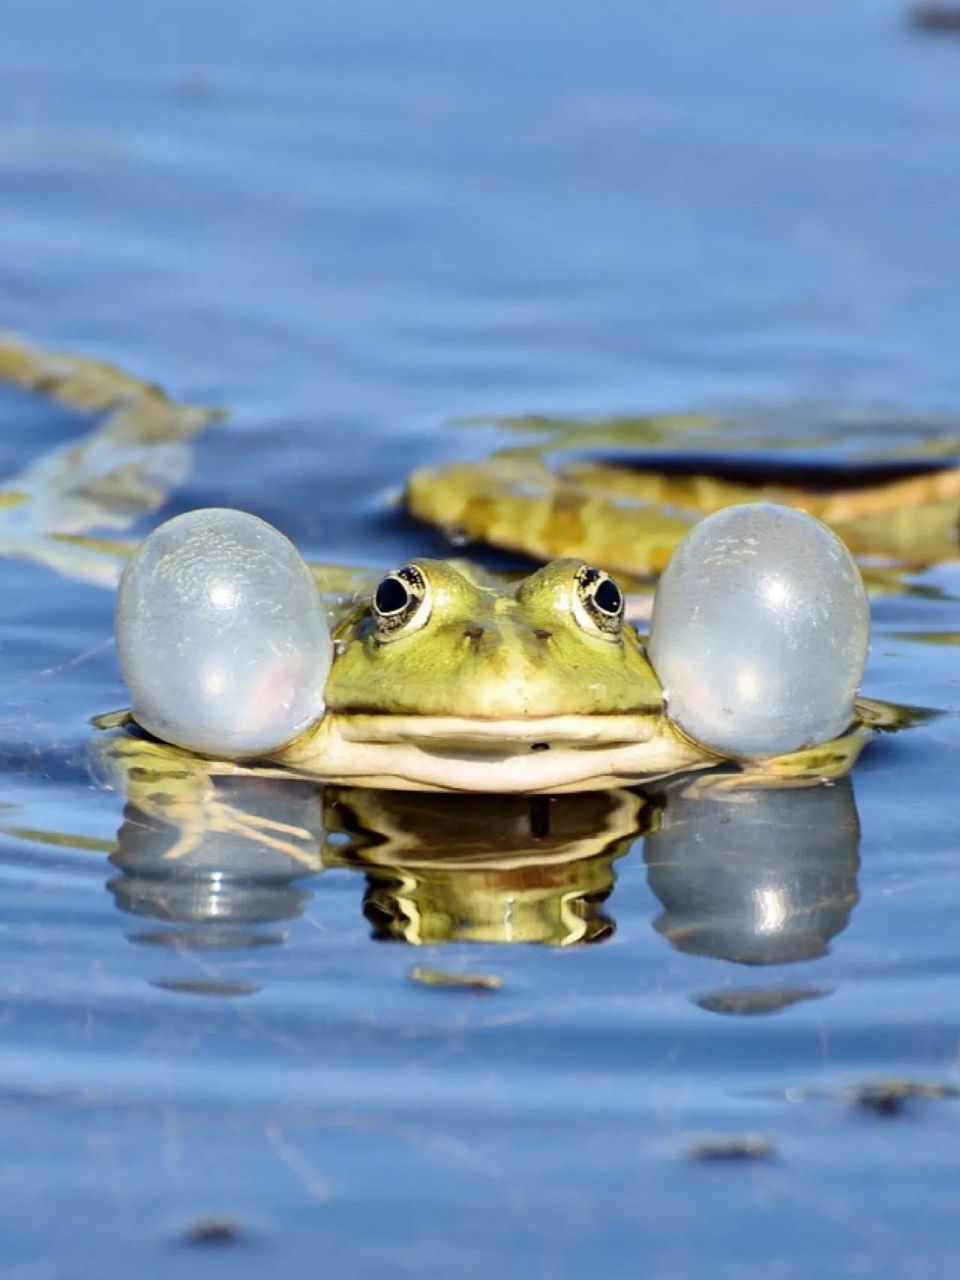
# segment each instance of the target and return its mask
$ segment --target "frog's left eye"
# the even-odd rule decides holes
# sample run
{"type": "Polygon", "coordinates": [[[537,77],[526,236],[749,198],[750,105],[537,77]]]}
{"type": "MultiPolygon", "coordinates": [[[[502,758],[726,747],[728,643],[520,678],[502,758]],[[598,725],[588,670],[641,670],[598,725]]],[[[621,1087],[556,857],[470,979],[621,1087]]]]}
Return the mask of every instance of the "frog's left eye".
{"type": "Polygon", "coordinates": [[[399,638],[420,629],[428,620],[432,609],[429,587],[425,576],[417,565],[408,564],[384,577],[378,585],[371,600],[371,610],[378,639],[383,642],[399,638]]]}
{"type": "Polygon", "coordinates": [[[574,613],[580,626],[589,633],[616,642],[621,636],[624,609],[624,600],[622,592],[617,583],[608,574],[592,566],[584,565],[577,570],[575,582],[574,613]]]}

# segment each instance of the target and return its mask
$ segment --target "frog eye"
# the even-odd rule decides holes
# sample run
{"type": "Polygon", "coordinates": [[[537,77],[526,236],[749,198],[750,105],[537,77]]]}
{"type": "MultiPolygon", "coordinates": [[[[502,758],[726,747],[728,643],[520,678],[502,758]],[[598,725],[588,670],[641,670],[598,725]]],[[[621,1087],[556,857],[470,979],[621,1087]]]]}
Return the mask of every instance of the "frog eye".
{"type": "Polygon", "coordinates": [[[380,581],[372,597],[371,608],[378,640],[384,642],[410,634],[423,627],[430,617],[431,601],[428,584],[424,574],[416,565],[408,564],[390,573],[380,581]]]}
{"type": "Polygon", "coordinates": [[[624,610],[624,598],[620,587],[608,574],[592,566],[583,565],[576,572],[573,612],[580,626],[589,633],[614,642],[620,639],[624,610]]]}

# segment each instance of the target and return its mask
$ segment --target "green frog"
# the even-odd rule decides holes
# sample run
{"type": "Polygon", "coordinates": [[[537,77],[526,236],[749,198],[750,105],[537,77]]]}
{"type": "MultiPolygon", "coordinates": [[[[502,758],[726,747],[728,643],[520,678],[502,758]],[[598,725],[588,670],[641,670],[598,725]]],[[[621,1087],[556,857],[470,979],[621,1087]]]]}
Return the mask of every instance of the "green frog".
{"type": "MultiPolygon", "coordinates": [[[[639,633],[624,617],[624,595],[610,575],[573,559],[553,562],[517,583],[501,581],[469,566],[422,558],[386,575],[371,594],[345,611],[333,631],[334,660],[325,685],[325,710],[304,732],[249,764],[240,759],[207,762],[214,776],[278,767],[338,785],[459,793],[547,794],[608,789],[716,766],[726,758],[693,740],[671,719],[639,633]]],[[[737,772],[717,776],[716,785],[794,785],[838,777],[849,771],[876,727],[896,727],[901,713],[871,699],[858,698],[847,731],[829,741],[770,758],[738,761],[737,772]]],[[[115,748],[135,761],[152,742],[122,732],[115,748]]],[[[136,730],[133,713],[124,711],[97,718],[101,729],[136,730]]],[[[160,746],[174,775],[188,751],[160,746]]]]}
{"type": "MultiPolygon", "coordinates": [[[[662,690],[636,630],[624,617],[624,595],[610,575],[571,558],[552,562],[516,584],[500,582],[468,567],[430,560],[415,561],[401,570],[412,588],[402,624],[386,619],[377,604],[380,589],[345,618],[333,636],[339,652],[326,684],[326,713],[311,729],[272,757],[287,768],[342,783],[415,790],[536,794],[606,789],[717,765],[723,758],[691,740],[666,714],[662,690]]],[[[839,739],[781,757],[744,763],[738,779],[775,782],[840,776],[852,766],[876,725],[889,725],[897,718],[880,704],[861,698],[853,725],[839,739]]]]}
{"type": "MultiPolygon", "coordinates": [[[[627,618],[624,591],[604,569],[564,556],[518,582],[487,575],[467,565],[427,559],[412,561],[382,578],[322,567],[315,568],[333,618],[334,661],[326,683],[324,711],[290,740],[254,759],[210,760],[130,731],[129,711],[97,718],[121,774],[147,779],[150,801],[182,834],[171,856],[193,847],[207,829],[245,827],[246,819],[233,805],[225,809],[211,787],[215,778],[293,772],[341,785],[447,792],[545,794],[614,788],[723,764],[726,755],[694,740],[672,719],[640,636],[627,618]]],[[[1,495],[12,516],[0,545],[96,582],[114,581],[131,545],[87,536],[109,510],[118,529],[125,510],[151,511],[183,469],[171,464],[167,444],[187,440],[210,418],[201,411],[180,409],[150,386],[102,366],[13,344],[0,364],[0,375],[110,415],[87,441],[32,469],[1,495]]],[[[905,721],[896,709],[859,697],[843,733],[800,750],[737,762],[736,770],[716,775],[716,786],[807,784],[847,773],[876,728],[894,728],[905,721]]],[[[284,843],[287,833],[259,823],[260,838],[284,843]]],[[[494,488],[484,501],[491,512],[509,512],[494,488]]]]}

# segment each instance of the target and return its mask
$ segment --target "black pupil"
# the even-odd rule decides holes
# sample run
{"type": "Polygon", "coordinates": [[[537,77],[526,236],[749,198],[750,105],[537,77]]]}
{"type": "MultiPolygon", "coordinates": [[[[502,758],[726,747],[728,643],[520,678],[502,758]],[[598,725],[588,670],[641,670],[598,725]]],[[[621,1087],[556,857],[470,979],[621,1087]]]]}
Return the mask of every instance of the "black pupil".
{"type": "Polygon", "coordinates": [[[387,577],[381,581],[377,588],[374,598],[374,604],[377,611],[382,614],[392,614],[398,612],[407,606],[409,599],[409,593],[405,585],[395,577],[387,577]]]}
{"type": "Polygon", "coordinates": [[[619,588],[612,579],[607,578],[600,583],[594,594],[594,601],[596,605],[602,612],[612,615],[618,614],[622,606],[622,596],[619,588]]]}

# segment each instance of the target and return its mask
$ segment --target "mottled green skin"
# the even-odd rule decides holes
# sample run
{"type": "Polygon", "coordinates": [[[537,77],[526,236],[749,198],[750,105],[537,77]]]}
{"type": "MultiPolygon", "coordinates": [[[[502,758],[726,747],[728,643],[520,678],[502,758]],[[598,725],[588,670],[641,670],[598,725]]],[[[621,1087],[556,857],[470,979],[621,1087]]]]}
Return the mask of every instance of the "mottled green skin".
{"type": "Polygon", "coordinates": [[[603,715],[660,711],[662,693],[633,628],[626,624],[617,636],[595,634],[577,613],[574,586],[580,560],[561,560],[549,564],[515,586],[498,585],[438,560],[414,561],[428,581],[433,601],[428,620],[419,629],[383,643],[366,614],[347,620],[337,636],[344,642],[328,679],[326,697],[328,712],[468,717],[492,720],[565,715],[603,715]]]}

